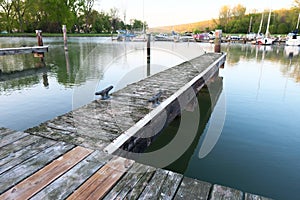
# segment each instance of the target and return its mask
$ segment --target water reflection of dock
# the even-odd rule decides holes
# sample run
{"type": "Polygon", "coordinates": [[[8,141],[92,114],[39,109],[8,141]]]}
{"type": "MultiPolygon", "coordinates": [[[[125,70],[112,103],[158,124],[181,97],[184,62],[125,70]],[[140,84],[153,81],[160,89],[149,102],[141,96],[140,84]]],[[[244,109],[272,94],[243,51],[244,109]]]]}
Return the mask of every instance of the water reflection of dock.
{"type": "MultiPolygon", "coordinates": [[[[112,94],[109,100],[96,100],[87,105],[30,129],[26,133],[13,131],[6,129],[0,129],[0,159],[1,163],[0,168],[0,199],[12,198],[17,199],[111,199],[125,198],[138,199],[154,199],[158,198],[167,199],[217,199],[225,195],[233,199],[242,199],[244,195],[241,191],[192,179],[173,172],[140,164],[128,158],[121,158],[120,154],[128,156],[140,151],[152,142],[164,126],[172,121],[181,111],[182,107],[189,104],[195,95],[218,70],[220,66],[224,64],[226,55],[208,53],[190,61],[186,62],[126,87],[112,94]],[[160,90],[162,93],[160,106],[155,107],[147,101],[160,90]]],[[[253,199],[259,197],[246,193],[246,199],[253,199]]]]}

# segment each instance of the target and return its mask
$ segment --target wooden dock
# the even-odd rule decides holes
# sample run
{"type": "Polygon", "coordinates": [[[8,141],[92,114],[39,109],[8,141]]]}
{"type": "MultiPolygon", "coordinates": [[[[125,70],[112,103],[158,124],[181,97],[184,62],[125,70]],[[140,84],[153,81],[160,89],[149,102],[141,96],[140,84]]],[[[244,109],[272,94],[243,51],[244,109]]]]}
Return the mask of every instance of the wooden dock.
{"type": "Polygon", "coordinates": [[[59,141],[52,140],[47,138],[1,128],[0,133],[1,138],[0,143],[0,200],[19,199],[21,200],[28,199],[38,200],[43,199],[103,199],[107,200],[116,199],[189,199],[218,200],[222,199],[243,200],[269,200],[256,195],[242,192],[238,190],[193,179],[184,176],[173,172],[144,165],[128,159],[110,155],[100,150],[91,149],[59,141]]]}
{"type": "Polygon", "coordinates": [[[48,52],[48,46],[34,46],[32,47],[23,47],[7,48],[0,48],[0,56],[9,55],[21,54],[38,53],[38,54],[48,52]]]}
{"type": "Polygon", "coordinates": [[[105,100],[98,99],[87,105],[22,132],[13,131],[5,128],[0,128],[0,200],[5,199],[104,199],[206,199],[214,200],[221,199],[243,199],[250,200],[259,199],[268,200],[265,198],[250,194],[234,189],[189,178],[173,172],[141,164],[119,153],[119,149],[136,152],[141,152],[155,139],[155,135],[161,131],[163,127],[172,121],[191,100],[198,91],[204,86],[206,82],[218,72],[219,67],[223,65],[227,54],[207,53],[188,62],[183,63],[114,92],[109,99],[105,100]],[[147,100],[159,92],[161,93],[160,104],[155,106],[147,100]],[[145,138],[136,139],[139,134],[144,134],[145,138]],[[146,137],[149,132],[152,136],[146,137]],[[163,120],[162,116],[168,116],[163,120]]]}

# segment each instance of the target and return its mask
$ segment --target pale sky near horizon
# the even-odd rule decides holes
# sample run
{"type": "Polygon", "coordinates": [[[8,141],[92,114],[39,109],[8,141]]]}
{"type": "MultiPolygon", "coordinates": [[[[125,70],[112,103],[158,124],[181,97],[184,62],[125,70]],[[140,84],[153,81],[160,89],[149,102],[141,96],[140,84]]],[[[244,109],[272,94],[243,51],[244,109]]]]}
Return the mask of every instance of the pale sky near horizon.
{"type": "Polygon", "coordinates": [[[95,9],[99,11],[103,10],[108,12],[110,8],[117,8],[119,11],[119,17],[124,20],[124,11],[126,11],[126,23],[129,23],[129,20],[134,18],[147,21],[149,27],[165,26],[189,23],[218,18],[219,11],[222,6],[227,5],[233,7],[240,4],[246,7],[248,12],[251,10],[255,9],[259,12],[264,10],[286,8],[291,8],[293,4],[294,0],[246,0],[188,0],[184,1],[172,0],[95,0],[95,9]]]}

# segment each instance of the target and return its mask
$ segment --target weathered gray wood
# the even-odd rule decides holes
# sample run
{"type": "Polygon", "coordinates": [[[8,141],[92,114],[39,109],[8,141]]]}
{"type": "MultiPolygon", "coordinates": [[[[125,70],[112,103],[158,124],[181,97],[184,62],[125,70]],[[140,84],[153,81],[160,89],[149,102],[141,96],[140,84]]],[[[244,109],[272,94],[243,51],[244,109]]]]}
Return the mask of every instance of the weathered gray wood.
{"type": "Polygon", "coordinates": [[[190,199],[204,199],[204,200],[208,199],[209,194],[211,186],[211,184],[206,182],[196,180],[191,178],[185,177],[184,177],[182,182],[178,190],[174,199],[176,200],[185,199],[183,200],[190,199]]]}
{"type": "Polygon", "coordinates": [[[6,135],[10,134],[11,133],[15,131],[12,130],[7,128],[1,127],[0,128],[0,136],[3,137],[6,135]]]}
{"type": "Polygon", "coordinates": [[[133,200],[138,199],[138,198],[141,194],[154,174],[156,172],[152,169],[151,169],[145,173],[134,186],[126,195],[124,198],[124,199],[128,199],[133,200]]]}
{"type": "Polygon", "coordinates": [[[82,147],[77,146],[60,157],[56,159],[38,171],[22,181],[1,195],[0,194],[0,199],[7,199],[7,200],[16,198],[21,199],[28,199],[30,198],[55,180],[62,175],[72,168],[81,161],[85,158],[92,153],[92,150],[82,147]]]}
{"type": "Polygon", "coordinates": [[[0,160],[0,174],[1,174],[19,164],[23,162],[37,154],[43,151],[58,142],[51,140],[49,140],[44,138],[40,138],[34,142],[32,145],[26,147],[16,152],[8,154],[10,155],[0,160]]]}
{"type": "Polygon", "coordinates": [[[3,136],[1,136],[0,144],[0,148],[4,146],[14,142],[28,135],[29,134],[21,132],[15,131],[11,132],[7,132],[10,134],[6,134],[3,136]]]}
{"type": "Polygon", "coordinates": [[[48,52],[48,46],[35,46],[33,47],[25,47],[9,48],[0,48],[0,56],[7,55],[23,54],[34,53],[43,53],[48,52]]]}
{"type": "Polygon", "coordinates": [[[253,194],[247,193],[245,195],[245,200],[273,200],[270,198],[268,198],[253,194]]]}
{"type": "Polygon", "coordinates": [[[22,163],[12,168],[4,173],[0,175],[1,184],[0,185],[0,194],[4,192],[13,186],[32,174],[40,169],[64,153],[72,148],[74,146],[64,143],[60,142],[55,145],[48,148],[42,152],[34,156],[22,163]]]}
{"type": "Polygon", "coordinates": [[[65,174],[49,185],[34,196],[33,195],[32,200],[49,199],[49,200],[56,199],[65,199],[72,193],[89,178],[98,170],[112,158],[112,156],[100,151],[95,151],[89,156],[78,164],[73,168],[65,174]]]}
{"type": "MultiPolygon", "coordinates": [[[[223,56],[220,54],[208,53],[192,60],[178,65],[145,79],[129,85],[122,89],[111,94],[111,98],[105,101],[98,99],[91,103],[66,114],[44,123],[41,125],[28,130],[26,132],[73,144],[95,149],[103,149],[114,140],[123,135],[123,133],[139,122],[154,109],[150,103],[149,105],[148,99],[158,92],[162,92],[161,100],[164,101],[170,97],[181,88],[197,77],[202,72],[206,78],[212,75],[214,70],[218,68],[218,63],[212,66],[210,65],[223,56]],[[211,71],[203,72],[210,66],[212,69],[211,71]]],[[[180,112],[180,107],[178,110],[178,103],[174,99],[175,104],[166,109],[169,115],[167,122],[170,123],[180,112]]],[[[205,81],[201,80],[198,84],[197,80],[192,87],[199,89],[205,81]]],[[[141,147],[145,141],[137,141],[141,147]]],[[[153,123],[149,128],[155,127],[153,123]]],[[[154,130],[160,131],[158,128],[154,130]]]]}
{"type": "Polygon", "coordinates": [[[107,194],[103,200],[120,199],[124,199],[129,192],[134,188],[144,175],[145,176],[147,173],[152,172],[156,170],[152,167],[137,163],[134,163],[134,164],[132,167],[126,174],[118,183],[116,186],[114,186],[112,190],[107,194]]]}
{"type": "Polygon", "coordinates": [[[0,160],[9,155],[12,153],[16,152],[26,147],[27,146],[31,145],[31,144],[36,142],[41,137],[33,136],[27,135],[29,136],[25,136],[25,137],[18,140],[1,148],[0,149],[0,160]]]}
{"type": "Polygon", "coordinates": [[[154,175],[151,179],[150,181],[142,193],[139,198],[141,200],[157,198],[160,194],[160,190],[164,182],[168,175],[168,171],[160,169],[157,169],[154,175]]]}
{"type": "Polygon", "coordinates": [[[100,169],[91,177],[83,184],[77,189],[67,198],[68,200],[87,199],[93,200],[94,199],[102,199],[131,167],[134,162],[134,161],[119,157],[116,157],[110,161],[100,169]]]}
{"type": "Polygon", "coordinates": [[[169,171],[168,174],[168,175],[163,184],[160,190],[160,194],[158,195],[158,199],[165,200],[172,200],[174,197],[181,182],[183,178],[183,175],[169,171]]]}
{"type": "Polygon", "coordinates": [[[242,200],[243,198],[243,192],[240,191],[235,189],[218,185],[215,184],[212,191],[210,200],[242,200]]]}

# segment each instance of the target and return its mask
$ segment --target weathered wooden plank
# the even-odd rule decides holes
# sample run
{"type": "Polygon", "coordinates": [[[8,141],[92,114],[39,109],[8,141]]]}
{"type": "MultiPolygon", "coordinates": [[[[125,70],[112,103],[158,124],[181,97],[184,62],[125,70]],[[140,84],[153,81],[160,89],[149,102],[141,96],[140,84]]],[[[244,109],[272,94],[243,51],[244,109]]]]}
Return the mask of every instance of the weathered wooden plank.
{"type": "Polygon", "coordinates": [[[15,131],[13,132],[12,132],[3,136],[4,137],[1,137],[0,143],[0,147],[2,147],[9,144],[14,142],[28,135],[27,133],[15,131]]]}
{"type": "Polygon", "coordinates": [[[253,194],[247,193],[245,195],[245,200],[273,200],[270,198],[268,198],[253,194]]]}
{"type": "Polygon", "coordinates": [[[148,184],[150,180],[153,176],[155,172],[155,170],[154,168],[150,168],[138,181],[134,186],[126,195],[124,198],[125,199],[136,200],[141,194],[145,188],[148,184]]]}
{"type": "Polygon", "coordinates": [[[13,133],[11,132],[16,132],[12,130],[7,128],[1,127],[0,128],[0,136],[3,137],[8,134],[13,133]]]}
{"type": "Polygon", "coordinates": [[[12,187],[21,181],[39,170],[49,163],[53,160],[60,156],[72,148],[73,148],[73,145],[71,145],[61,142],[60,142],[55,145],[48,148],[42,152],[34,156],[22,163],[16,166],[11,169],[0,175],[1,184],[0,185],[0,194],[4,192],[12,187]]]}
{"type": "Polygon", "coordinates": [[[23,54],[34,53],[41,53],[48,52],[48,46],[35,46],[33,47],[24,47],[8,48],[0,48],[0,56],[7,55],[23,54]]]}
{"type": "Polygon", "coordinates": [[[141,164],[137,163],[134,163],[132,167],[126,174],[110,191],[103,199],[103,200],[120,199],[124,199],[133,188],[136,187],[136,186],[143,176],[144,176],[148,173],[154,172],[155,170],[155,168],[141,164]]]}
{"type": "Polygon", "coordinates": [[[68,200],[87,199],[101,199],[107,193],[108,193],[112,186],[116,184],[116,183],[134,162],[133,161],[122,158],[119,157],[111,161],[104,166],[98,171],[68,198],[68,200]]]}
{"type": "Polygon", "coordinates": [[[105,153],[101,151],[95,151],[90,155],[79,163],[74,167],[66,173],[31,198],[31,200],[39,200],[41,199],[46,200],[61,199],[65,199],[72,193],[81,185],[88,179],[98,170],[112,158],[112,156],[105,153]]]}
{"type": "Polygon", "coordinates": [[[242,200],[243,198],[243,193],[241,191],[231,188],[218,185],[215,184],[211,193],[211,197],[210,200],[242,200]]]}
{"type": "Polygon", "coordinates": [[[183,200],[190,199],[204,199],[204,200],[208,199],[209,194],[211,186],[211,184],[206,182],[196,180],[191,178],[185,177],[184,177],[180,186],[178,190],[174,199],[176,200],[185,199],[183,200]]]}
{"type": "Polygon", "coordinates": [[[139,198],[139,199],[143,200],[146,199],[150,199],[157,198],[159,195],[160,190],[164,182],[168,175],[168,171],[161,169],[157,169],[154,175],[151,179],[147,186],[146,187],[139,198]]]}
{"type": "Polygon", "coordinates": [[[10,155],[0,160],[0,174],[5,172],[6,171],[23,162],[37,154],[43,151],[58,142],[51,140],[43,138],[39,138],[36,142],[29,146],[25,147],[25,148],[13,153],[13,152],[9,154],[10,155]]]}
{"type": "Polygon", "coordinates": [[[41,138],[36,136],[31,136],[29,135],[22,138],[10,144],[0,148],[0,159],[2,159],[7,156],[11,154],[12,153],[16,152],[34,143],[39,139],[41,138]]]}
{"type": "Polygon", "coordinates": [[[183,175],[169,171],[167,176],[160,190],[160,193],[158,198],[162,200],[172,200],[174,197],[176,193],[183,178],[183,175]]]}
{"type": "Polygon", "coordinates": [[[0,196],[0,199],[7,199],[5,200],[14,199],[27,199],[31,197],[39,191],[71,168],[87,156],[93,151],[82,147],[76,147],[65,154],[37,172],[24,180],[0,196]]]}

